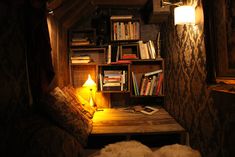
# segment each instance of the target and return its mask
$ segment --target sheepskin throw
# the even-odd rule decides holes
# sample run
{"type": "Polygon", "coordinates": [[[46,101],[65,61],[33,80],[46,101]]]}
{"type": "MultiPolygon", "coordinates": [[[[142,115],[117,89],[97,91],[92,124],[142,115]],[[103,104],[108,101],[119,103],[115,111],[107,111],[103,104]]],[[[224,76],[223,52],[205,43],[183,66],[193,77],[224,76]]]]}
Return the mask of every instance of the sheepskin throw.
{"type": "Polygon", "coordinates": [[[101,150],[99,155],[95,156],[96,157],[152,157],[152,153],[151,149],[144,145],[139,142],[135,141],[126,141],[122,142],[118,142],[113,144],[110,144],[106,146],[102,149],[101,150]]]}
{"type": "Polygon", "coordinates": [[[100,150],[99,154],[92,157],[201,157],[200,153],[196,150],[195,150],[188,146],[177,144],[170,145],[164,146],[160,148],[155,151],[153,151],[148,147],[137,141],[126,141],[122,142],[119,142],[105,146],[104,148],[100,150]]]}

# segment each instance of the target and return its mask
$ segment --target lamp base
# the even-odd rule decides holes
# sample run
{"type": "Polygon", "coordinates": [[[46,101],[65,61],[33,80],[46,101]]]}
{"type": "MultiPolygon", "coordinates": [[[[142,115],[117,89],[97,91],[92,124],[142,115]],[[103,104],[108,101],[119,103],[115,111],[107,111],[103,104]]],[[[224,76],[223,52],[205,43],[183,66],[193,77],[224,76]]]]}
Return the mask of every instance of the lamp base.
{"type": "Polygon", "coordinates": [[[96,108],[97,107],[93,99],[92,94],[92,89],[90,89],[90,95],[89,102],[90,106],[96,108]]]}

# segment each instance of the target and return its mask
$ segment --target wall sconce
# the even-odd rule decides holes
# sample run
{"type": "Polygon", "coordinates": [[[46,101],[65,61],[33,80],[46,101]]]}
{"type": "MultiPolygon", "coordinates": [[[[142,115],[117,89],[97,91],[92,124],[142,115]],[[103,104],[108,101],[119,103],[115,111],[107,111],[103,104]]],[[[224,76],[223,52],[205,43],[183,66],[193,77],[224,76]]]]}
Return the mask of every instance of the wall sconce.
{"type": "Polygon", "coordinates": [[[174,21],[175,25],[179,25],[188,24],[195,25],[195,8],[192,6],[179,6],[175,8],[174,11],[174,21]]]}
{"type": "Polygon", "coordinates": [[[184,6],[182,2],[173,3],[169,2],[164,2],[164,0],[162,0],[162,5],[163,7],[168,5],[173,6],[177,6],[174,9],[174,24],[177,25],[182,25],[186,24],[194,25],[196,24],[195,7],[193,6],[185,5],[184,6]]]}
{"type": "Polygon", "coordinates": [[[83,83],[83,87],[85,87],[89,88],[90,92],[89,101],[90,106],[92,107],[96,107],[95,103],[92,96],[92,90],[95,86],[96,88],[96,84],[92,79],[89,73],[88,78],[84,84],[83,83]]]}

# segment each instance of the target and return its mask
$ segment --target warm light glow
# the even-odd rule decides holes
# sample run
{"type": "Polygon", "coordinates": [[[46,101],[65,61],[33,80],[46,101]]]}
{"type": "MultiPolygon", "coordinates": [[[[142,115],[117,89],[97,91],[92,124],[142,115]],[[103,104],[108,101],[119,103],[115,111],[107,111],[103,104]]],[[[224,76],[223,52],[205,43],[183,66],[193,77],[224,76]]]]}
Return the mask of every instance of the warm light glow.
{"type": "Polygon", "coordinates": [[[92,88],[96,86],[96,84],[92,79],[90,75],[89,73],[87,81],[83,84],[83,87],[88,87],[90,90],[89,102],[90,106],[95,107],[96,106],[93,99],[92,94],[92,88]]]}
{"type": "Polygon", "coordinates": [[[92,79],[89,73],[87,81],[83,84],[83,88],[84,87],[92,88],[96,86],[96,84],[92,79]]]}
{"type": "Polygon", "coordinates": [[[195,8],[192,6],[178,6],[180,7],[176,7],[174,10],[174,17],[175,25],[191,24],[194,25],[195,23],[196,18],[195,17],[195,8]]]}

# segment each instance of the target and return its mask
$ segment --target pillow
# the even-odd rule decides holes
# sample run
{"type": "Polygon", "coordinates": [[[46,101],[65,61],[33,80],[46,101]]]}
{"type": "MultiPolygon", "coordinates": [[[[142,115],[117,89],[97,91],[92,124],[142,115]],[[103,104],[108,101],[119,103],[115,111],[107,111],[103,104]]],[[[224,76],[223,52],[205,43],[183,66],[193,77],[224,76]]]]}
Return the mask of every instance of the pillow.
{"type": "Polygon", "coordinates": [[[92,118],[95,112],[95,108],[91,107],[89,103],[80,96],[78,95],[76,95],[76,89],[75,89],[70,85],[63,88],[64,94],[65,92],[68,98],[69,96],[71,100],[72,98],[72,102],[73,102],[77,105],[75,106],[79,106],[79,107],[83,113],[87,115],[88,117],[92,118]]]}
{"type": "Polygon", "coordinates": [[[66,87],[65,86],[62,90],[65,95],[66,99],[66,101],[67,101],[72,105],[80,110],[86,117],[91,119],[93,116],[93,115],[88,112],[88,111],[84,109],[83,105],[75,98],[72,96],[68,90],[70,90],[66,87]]]}
{"type": "Polygon", "coordinates": [[[43,108],[48,115],[60,126],[66,130],[70,133],[84,146],[86,145],[88,136],[92,129],[92,120],[84,115],[80,110],[68,101],[67,102],[66,96],[63,92],[59,87],[57,87],[42,99],[42,104],[43,108]]]}

